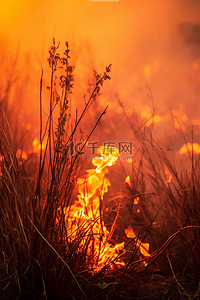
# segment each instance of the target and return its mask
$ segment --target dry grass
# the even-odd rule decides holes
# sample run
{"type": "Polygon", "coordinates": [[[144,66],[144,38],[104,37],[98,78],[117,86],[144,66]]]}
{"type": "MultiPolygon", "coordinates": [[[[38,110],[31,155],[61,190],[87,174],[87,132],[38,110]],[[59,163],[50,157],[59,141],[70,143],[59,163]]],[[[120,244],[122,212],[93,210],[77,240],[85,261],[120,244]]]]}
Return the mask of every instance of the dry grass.
{"type": "MultiPolygon", "coordinates": [[[[70,110],[70,99],[73,86],[73,73],[74,67],[69,64],[69,48],[67,43],[63,58],[58,53],[58,46],[53,39],[53,44],[50,48],[48,62],[51,69],[51,78],[48,120],[44,123],[42,104],[43,75],[41,76],[40,89],[40,148],[39,155],[30,155],[26,162],[18,153],[19,145],[13,135],[6,112],[5,101],[1,102],[0,115],[1,119],[0,146],[1,163],[0,168],[0,196],[1,200],[0,213],[0,279],[1,299],[192,299],[199,299],[200,243],[199,237],[200,219],[200,212],[199,160],[194,158],[194,154],[191,155],[191,171],[183,170],[179,173],[153,138],[151,132],[144,126],[137,131],[124,113],[140,146],[141,156],[137,168],[133,165],[131,185],[125,184],[120,196],[123,203],[119,210],[107,216],[111,217],[112,223],[109,227],[114,239],[120,236],[124,211],[136,233],[136,239],[126,239],[125,235],[120,237],[126,241],[123,253],[126,266],[111,272],[109,263],[97,274],[92,274],[92,257],[87,258],[87,249],[92,239],[92,223],[87,223],[87,236],[85,229],[79,228],[74,241],[68,235],[68,223],[66,222],[65,209],[74,202],[76,195],[76,184],[84,162],[80,153],[72,153],[72,146],[77,140],[78,128],[92,101],[96,99],[105,80],[109,79],[110,65],[102,75],[95,74],[96,85],[80,117],[72,121],[70,110]],[[146,258],[140,256],[137,242],[140,238],[141,242],[149,240],[151,256],[146,258]],[[172,175],[171,183],[166,184],[165,172],[167,168],[172,175]],[[137,205],[141,213],[137,213],[133,203],[135,196],[141,198],[137,205]],[[55,75],[60,72],[60,87],[56,86],[55,75]],[[151,189],[147,189],[147,180],[151,189]],[[57,113],[58,120],[54,121],[57,113]]],[[[90,134],[83,142],[81,152],[105,111],[107,107],[99,117],[90,134]]]]}
{"type": "MultiPolygon", "coordinates": [[[[53,300],[62,296],[63,290],[66,297],[74,293],[74,289],[85,298],[85,295],[73,271],[87,269],[85,250],[80,254],[80,244],[82,239],[81,230],[75,243],[69,242],[65,220],[64,208],[70,205],[73,201],[73,194],[82,163],[82,157],[77,153],[71,153],[73,144],[76,139],[76,132],[83,115],[87,113],[88,106],[98,95],[101,87],[106,79],[111,79],[108,75],[111,66],[106,68],[106,72],[102,75],[96,74],[96,85],[79,119],[75,120],[73,127],[70,123],[69,101],[73,86],[73,71],[74,67],[69,65],[69,50],[67,42],[63,58],[57,53],[58,47],[53,39],[53,44],[49,51],[48,63],[51,69],[51,79],[49,109],[49,116],[45,126],[43,122],[42,99],[42,76],[40,87],[40,148],[39,159],[35,156],[27,159],[38,165],[37,171],[32,173],[32,178],[28,180],[26,166],[23,162],[22,157],[18,157],[17,152],[18,146],[14,138],[4,109],[1,106],[1,114],[2,120],[0,149],[1,153],[1,228],[1,279],[2,293],[12,298],[12,289],[14,296],[18,294],[20,299],[24,297],[41,297],[46,298],[53,294],[53,300]],[[59,63],[63,72],[60,78],[60,96],[54,81],[59,63]],[[59,105],[59,113],[58,122],[54,122],[54,111],[59,105]],[[43,145],[46,138],[45,147],[42,151],[43,145]],[[59,286],[65,286],[62,291],[59,286]],[[66,281],[69,283],[66,288],[66,281]]],[[[84,142],[81,151],[97,125],[96,123],[90,134],[84,142]]],[[[105,108],[97,123],[106,110],[105,108]]]]}
{"type": "MultiPolygon", "coordinates": [[[[154,139],[152,135],[153,123],[151,128],[147,128],[144,124],[138,131],[130,121],[124,110],[124,114],[140,147],[140,159],[137,158],[137,164],[133,164],[132,171],[132,181],[131,186],[126,184],[125,201],[130,219],[134,228],[144,235],[148,235],[148,240],[150,243],[151,256],[147,261],[147,266],[145,272],[152,271],[152,279],[159,275],[158,282],[162,279],[166,286],[165,293],[159,291],[157,296],[153,296],[152,299],[161,299],[158,297],[164,297],[164,299],[198,299],[199,295],[200,269],[200,242],[199,238],[200,228],[200,197],[199,180],[200,176],[199,169],[199,156],[193,151],[188,151],[188,155],[191,169],[182,167],[181,172],[178,158],[172,163],[167,154],[154,139]],[[137,197],[141,198],[138,204],[134,210],[134,199],[137,197]],[[176,288],[170,291],[171,284],[164,281],[169,280],[173,282],[176,288]],[[166,171],[172,176],[171,181],[167,181],[166,171]],[[135,211],[140,208],[140,215],[135,211]]],[[[153,286],[150,281],[149,283],[155,290],[159,290],[159,287],[153,286]]],[[[186,144],[187,142],[181,128],[181,130],[186,144]]],[[[120,104],[123,109],[123,105],[118,98],[120,104]]]]}

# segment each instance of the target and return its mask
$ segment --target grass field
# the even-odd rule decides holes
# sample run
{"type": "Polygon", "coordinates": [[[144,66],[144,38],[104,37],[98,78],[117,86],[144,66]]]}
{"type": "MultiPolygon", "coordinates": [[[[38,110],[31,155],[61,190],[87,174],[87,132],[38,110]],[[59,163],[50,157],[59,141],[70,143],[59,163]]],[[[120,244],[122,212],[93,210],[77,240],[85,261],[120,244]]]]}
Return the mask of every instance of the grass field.
{"type": "Polygon", "coordinates": [[[58,54],[59,47],[53,39],[53,44],[50,48],[48,61],[51,72],[51,79],[48,122],[43,121],[43,75],[40,84],[40,133],[37,153],[30,153],[26,156],[11,127],[12,119],[8,112],[8,106],[6,100],[0,99],[0,202],[0,299],[147,299],[200,299],[200,179],[199,156],[192,150],[188,149],[190,168],[180,170],[153,138],[151,130],[144,125],[138,132],[124,111],[124,115],[138,143],[140,150],[136,163],[133,158],[132,172],[117,195],[110,195],[111,210],[103,208],[102,200],[107,192],[106,181],[107,166],[105,162],[98,165],[100,172],[95,172],[95,168],[84,178],[85,161],[81,153],[106,111],[107,107],[102,112],[86,138],[80,135],[79,128],[82,119],[87,113],[93,101],[97,101],[101,88],[106,80],[110,79],[110,64],[102,75],[95,73],[95,85],[90,97],[85,103],[85,107],[79,118],[75,115],[72,122],[70,106],[71,93],[73,88],[73,73],[74,67],[70,65],[69,49],[68,42],[63,57],[58,54]],[[81,139],[82,144],[77,153],[72,146],[81,139]],[[88,187],[95,173],[96,186],[88,187]],[[60,77],[60,85],[54,84],[57,73],[60,77]],[[93,203],[96,199],[98,206],[94,208],[93,203]],[[132,229],[127,232],[128,224],[132,229]],[[85,187],[80,189],[81,183],[85,187]]]}

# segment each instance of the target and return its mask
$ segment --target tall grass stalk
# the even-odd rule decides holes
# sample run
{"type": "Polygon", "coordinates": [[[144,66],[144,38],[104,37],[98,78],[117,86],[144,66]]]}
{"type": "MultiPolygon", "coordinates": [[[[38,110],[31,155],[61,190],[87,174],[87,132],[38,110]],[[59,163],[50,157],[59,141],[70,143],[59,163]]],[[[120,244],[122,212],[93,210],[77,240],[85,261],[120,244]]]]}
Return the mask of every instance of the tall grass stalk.
{"type": "MultiPolygon", "coordinates": [[[[163,274],[169,274],[172,270],[172,265],[174,265],[177,273],[182,274],[183,278],[189,276],[193,277],[193,284],[196,286],[200,277],[200,241],[199,237],[200,215],[200,189],[199,180],[200,176],[199,159],[199,154],[195,154],[194,148],[189,149],[187,142],[180,123],[177,118],[172,112],[172,122],[176,118],[185,143],[187,147],[187,153],[190,164],[190,170],[187,166],[180,168],[180,164],[181,158],[180,154],[174,153],[174,162],[170,159],[167,152],[157,142],[153,137],[152,132],[154,127],[154,123],[148,128],[145,123],[140,126],[140,130],[137,129],[129,119],[124,109],[123,105],[118,97],[119,104],[122,108],[128,124],[133,133],[133,137],[138,143],[140,150],[140,158],[137,157],[137,165],[133,158],[131,184],[126,186],[125,201],[128,208],[130,218],[134,228],[144,232],[148,232],[148,239],[150,246],[151,256],[147,262],[146,272],[154,261],[153,268],[163,274]],[[140,209],[139,215],[133,209],[134,205],[133,201],[137,196],[141,199],[136,207],[140,209]],[[172,179],[167,178],[166,174],[170,174],[172,179]],[[150,228],[145,225],[152,223],[150,228]],[[158,214],[153,222],[153,217],[158,214]]],[[[192,146],[193,144],[193,130],[192,132],[192,146]]]]}
{"type": "Polygon", "coordinates": [[[77,274],[77,270],[85,270],[87,266],[87,244],[81,255],[80,246],[82,239],[80,227],[79,239],[71,243],[68,233],[64,210],[74,201],[76,183],[83,161],[80,154],[101,118],[106,113],[106,108],[97,121],[89,136],[85,139],[81,151],[73,153],[73,147],[76,141],[77,129],[88,108],[90,103],[96,99],[105,80],[110,79],[108,75],[111,65],[107,67],[103,75],[96,74],[96,85],[80,116],[73,125],[69,110],[69,106],[73,85],[73,73],[74,67],[70,65],[69,47],[67,42],[63,58],[58,53],[59,43],[57,46],[53,38],[53,44],[50,48],[48,62],[51,69],[49,111],[46,125],[43,119],[43,71],[41,76],[40,85],[40,145],[39,158],[34,157],[34,164],[38,165],[37,173],[33,172],[31,181],[35,179],[35,185],[31,185],[26,175],[26,167],[22,158],[17,156],[17,144],[14,139],[5,111],[1,108],[1,113],[6,121],[2,123],[0,138],[1,171],[0,186],[0,195],[1,199],[0,216],[1,273],[0,280],[3,293],[7,299],[19,296],[19,299],[36,299],[42,297],[46,299],[59,299],[69,297],[77,290],[78,297],[86,298],[77,274]],[[56,76],[61,72],[59,86],[56,85],[56,76]],[[54,121],[56,112],[59,120],[54,121]]]}

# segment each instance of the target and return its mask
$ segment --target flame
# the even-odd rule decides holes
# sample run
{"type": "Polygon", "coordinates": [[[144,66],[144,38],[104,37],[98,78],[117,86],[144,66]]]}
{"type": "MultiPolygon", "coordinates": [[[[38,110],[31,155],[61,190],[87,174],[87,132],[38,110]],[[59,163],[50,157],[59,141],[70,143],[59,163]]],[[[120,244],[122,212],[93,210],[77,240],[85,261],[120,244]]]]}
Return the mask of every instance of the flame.
{"type": "Polygon", "coordinates": [[[195,154],[199,154],[200,152],[200,144],[196,143],[186,143],[188,144],[184,144],[181,148],[180,147],[179,154],[183,154],[189,152],[187,151],[192,152],[192,150],[195,154]]]}
{"type": "Polygon", "coordinates": [[[131,180],[129,175],[128,175],[125,180],[126,183],[130,186],[131,186],[131,180]]]}
{"type": "Polygon", "coordinates": [[[134,205],[137,205],[139,202],[140,198],[139,197],[135,197],[137,198],[134,198],[134,205]]]}
{"type": "MultiPolygon", "coordinates": [[[[39,152],[41,148],[41,146],[40,142],[38,138],[35,138],[32,143],[33,147],[33,152],[39,152]]],[[[47,141],[47,139],[46,137],[42,143],[42,150],[45,149],[47,141]]]]}
{"type": "Polygon", "coordinates": [[[165,183],[166,184],[170,183],[172,179],[172,175],[168,169],[165,171],[166,178],[165,183]]]}
{"type": "MultiPolygon", "coordinates": [[[[104,176],[108,173],[108,167],[114,165],[118,159],[119,153],[117,149],[113,147],[102,147],[97,151],[101,156],[93,158],[92,162],[96,169],[91,169],[87,170],[87,177],[78,179],[77,184],[79,192],[78,198],[73,205],[65,208],[65,220],[69,229],[68,234],[72,240],[76,240],[78,237],[78,233],[84,232],[81,239],[81,246],[84,248],[89,238],[89,243],[87,247],[87,252],[88,262],[92,264],[92,272],[98,272],[108,263],[109,263],[118,256],[119,252],[124,248],[124,242],[113,246],[109,243],[110,235],[105,225],[101,215],[100,204],[103,199],[103,195],[107,192],[110,185],[108,178],[104,176]],[[88,261],[92,256],[92,262],[88,261]]],[[[123,261],[117,258],[115,265],[126,265],[123,261]]],[[[111,264],[112,267],[115,264],[111,264]]]]}
{"type": "Polygon", "coordinates": [[[125,231],[127,238],[131,238],[137,240],[137,246],[139,249],[142,255],[146,256],[144,257],[148,257],[150,256],[149,251],[149,243],[143,243],[138,239],[133,230],[131,226],[129,224],[129,226],[125,231]]]}
{"type": "MultiPolygon", "coordinates": [[[[28,158],[28,156],[24,150],[18,149],[16,153],[16,157],[21,160],[23,160],[27,160],[28,158]]],[[[20,160],[20,164],[22,164],[22,163],[20,160]]]]}
{"type": "Polygon", "coordinates": [[[126,161],[125,159],[124,161],[125,161],[132,164],[133,160],[132,157],[127,157],[126,161]]]}

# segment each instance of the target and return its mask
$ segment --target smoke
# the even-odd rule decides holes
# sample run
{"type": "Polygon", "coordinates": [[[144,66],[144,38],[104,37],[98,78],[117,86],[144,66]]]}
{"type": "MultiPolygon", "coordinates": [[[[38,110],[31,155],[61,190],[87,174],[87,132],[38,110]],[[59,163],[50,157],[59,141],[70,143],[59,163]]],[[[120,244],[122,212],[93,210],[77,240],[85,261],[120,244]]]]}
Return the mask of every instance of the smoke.
{"type": "MultiPolygon", "coordinates": [[[[67,0],[51,1],[43,0],[39,1],[21,0],[15,4],[10,0],[4,6],[1,13],[0,36],[2,46],[0,55],[7,65],[11,69],[9,57],[14,56],[19,46],[18,68],[26,69],[29,74],[29,78],[24,87],[23,105],[26,111],[34,112],[36,116],[40,105],[36,104],[39,93],[39,83],[42,67],[44,71],[44,82],[48,86],[48,70],[47,61],[48,49],[52,42],[52,37],[61,42],[61,50],[64,50],[64,42],[68,40],[71,48],[72,63],[76,65],[75,78],[75,98],[83,105],[83,98],[88,80],[91,80],[91,74],[95,68],[98,72],[103,72],[106,65],[113,63],[112,80],[105,84],[100,102],[100,107],[93,105],[93,110],[99,112],[105,105],[110,104],[109,113],[104,117],[115,123],[112,127],[105,119],[104,127],[110,127],[110,137],[115,133],[115,140],[124,137],[123,125],[116,130],[116,124],[123,119],[123,114],[118,102],[118,97],[123,104],[129,117],[133,117],[133,111],[137,110],[138,114],[147,106],[153,109],[158,109],[162,122],[155,126],[155,132],[158,138],[168,140],[173,134],[173,127],[170,123],[169,108],[177,111],[181,110],[182,115],[187,114],[187,125],[183,122],[187,133],[190,120],[196,120],[197,125],[199,117],[200,57],[200,25],[199,21],[200,11],[199,1],[179,0],[172,1],[140,0],[120,0],[116,3],[92,2],[88,0],[76,1],[67,0]],[[151,91],[153,98],[149,95],[147,83],[151,91]]],[[[200,126],[195,125],[197,141],[200,133],[200,126]]],[[[20,99],[15,99],[13,103],[20,103],[20,99]]],[[[128,139],[130,134],[126,133],[128,139]]],[[[93,120],[91,115],[91,124],[93,120]]]]}

